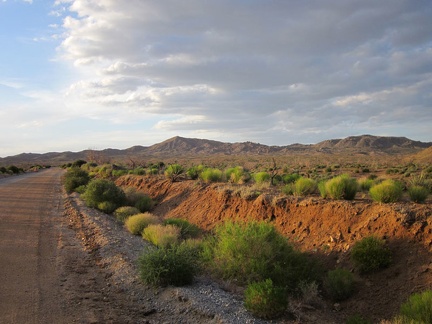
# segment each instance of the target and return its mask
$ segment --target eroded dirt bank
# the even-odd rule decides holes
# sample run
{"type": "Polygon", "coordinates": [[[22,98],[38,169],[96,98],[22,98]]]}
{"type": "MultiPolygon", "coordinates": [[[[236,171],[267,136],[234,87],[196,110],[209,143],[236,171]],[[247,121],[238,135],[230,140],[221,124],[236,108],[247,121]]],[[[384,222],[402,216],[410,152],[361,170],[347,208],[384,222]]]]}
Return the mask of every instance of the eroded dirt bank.
{"type": "Polygon", "coordinates": [[[432,288],[432,207],[430,203],[420,205],[406,202],[391,204],[379,204],[363,198],[357,199],[351,202],[327,200],[318,197],[302,198],[276,196],[268,192],[254,199],[244,199],[235,194],[233,189],[220,184],[203,184],[193,181],[171,182],[163,178],[136,176],[123,176],[116,181],[119,186],[133,186],[148,194],[158,202],[153,213],[162,217],[180,217],[208,230],[226,219],[246,219],[269,220],[301,250],[311,253],[313,257],[318,258],[329,270],[339,265],[353,270],[357,279],[357,294],[343,303],[337,317],[342,318],[349,315],[358,314],[365,316],[374,321],[391,318],[398,310],[400,305],[411,293],[432,288]],[[372,234],[386,239],[393,253],[392,266],[376,274],[365,276],[357,275],[349,259],[349,251],[355,241],[372,234]]]}

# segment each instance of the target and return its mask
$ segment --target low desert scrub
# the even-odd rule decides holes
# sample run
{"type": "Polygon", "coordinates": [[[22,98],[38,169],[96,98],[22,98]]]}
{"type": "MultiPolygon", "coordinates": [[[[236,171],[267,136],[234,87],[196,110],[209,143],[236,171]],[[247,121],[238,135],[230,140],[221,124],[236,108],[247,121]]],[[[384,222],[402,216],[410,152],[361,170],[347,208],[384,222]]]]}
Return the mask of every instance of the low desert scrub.
{"type": "Polygon", "coordinates": [[[213,168],[206,168],[199,174],[200,179],[207,183],[214,182],[221,182],[223,177],[223,174],[221,170],[213,168]]]}
{"type": "Polygon", "coordinates": [[[126,197],[126,199],[127,205],[136,207],[142,213],[151,211],[153,208],[155,203],[154,202],[148,195],[143,192],[138,191],[136,188],[132,187],[128,187],[124,189],[124,190],[126,197]]]}
{"type": "Polygon", "coordinates": [[[428,324],[432,323],[432,290],[428,290],[421,293],[416,293],[410,296],[406,302],[401,305],[400,310],[400,317],[403,323],[417,323],[428,324]]]}
{"type": "Polygon", "coordinates": [[[370,188],[369,193],[372,199],[377,202],[384,203],[390,203],[399,201],[402,195],[403,189],[402,185],[400,183],[390,179],[388,179],[370,188]]]}
{"type": "Polygon", "coordinates": [[[73,167],[68,170],[65,174],[63,180],[64,185],[67,192],[67,193],[71,193],[76,190],[76,188],[87,185],[90,180],[89,174],[84,170],[81,169],[77,167],[73,167]]]}
{"type": "Polygon", "coordinates": [[[158,248],[150,252],[146,252],[141,255],[139,259],[139,271],[141,279],[148,284],[156,286],[165,286],[169,285],[180,286],[191,284],[199,269],[198,255],[196,249],[196,247],[190,244],[183,243],[179,245],[174,245],[167,248],[158,248]]]}
{"type": "Polygon", "coordinates": [[[253,178],[256,184],[262,184],[268,182],[270,182],[270,174],[267,172],[258,172],[253,174],[253,178]]]}
{"type": "Polygon", "coordinates": [[[324,281],[324,286],[326,291],[333,301],[337,302],[345,300],[349,298],[353,294],[354,290],[354,277],[352,273],[348,270],[344,269],[336,269],[328,272],[326,277],[324,281]]]}
{"type": "Polygon", "coordinates": [[[244,284],[271,279],[275,285],[286,288],[293,293],[301,281],[310,281],[314,278],[316,267],[301,253],[294,248],[271,224],[265,222],[250,221],[246,222],[227,222],[216,227],[213,236],[209,236],[203,243],[203,259],[214,273],[225,279],[234,279],[240,284],[244,284]]]}
{"type": "Polygon", "coordinates": [[[96,208],[106,213],[112,213],[116,209],[121,206],[125,203],[126,198],[125,194],[122,189],[118,187],[111,181],[103,179],[96,179],[89,182],[85,191],[81,196],[86,203],[88,207],[96,208]]]}
{"type": "Polygon", "coordinates": [[[143,213],[134,215],[127,218],[125,222],[125,226],[129,232],[135,235],[141,235],[142,231],[148,226],[154,224],[158,224],[160,223],[160,219],[156,216],[152,214],[147,212],[148,213],[143,213]]]}
{"type": "Polygon", "coordinates": [[[175,244],[178,243],[180,236],[180,228],[176,226],[172,225],[153,224],[154,225],[149,225],[143,229],[142,234],[142,238],[161,248],[166,248],[175,244]]]}
{"type": "Polygon", "coordinates": [[[185,172],[185,170],[183,166],[179,164],[171,164],[165,169],[164,173],[167,178],[172,182],[174,182],[180,179],[180,178],[185,172]]]}
{"type": "Polygon", "coordinates": [[[238,167],[229,168],[225,170],[225,176],[228,182],[240,184],[246,183],[250,179],[250,175],[242,168],[244,167],[236,166],[238,167]]]}
{"type": "Polygon", "coordinates": [[[287,307],[287,295],[284,289],[274,285],[271,279],[267,279],[263,281],[250,283],[247,287],[244,294],[244,302],[245,308],[255,316],[264,319],[272,319],[281,315],[287,307]]]}
{"type": "MultiPolygon", "coordinates": [[[[348,317],[345,323],[348,324],[371,324],[373,323],[369,321],[360,315],[359,315],[355,314],[357,315],[352,315],[348,317]]],[[[381,324],[383,324],[382,322],[381,324]]]]}
{"type": "Polygon", "coordinates": [[[311,194],[315,192],[317,188],[317,184],[316,183],[313,179],[302,177],[300,177],[292,186],[292,190],[294,195],[299,196],[305,196],[311,194]]]}
{"type": "Polygon", "coordinates": [[[337,199],[352,200],[354,199],[358,189],[358,185],[356,179],[352,178],[345,174],[331,179],[325,182],[325,191],[327,196],[333,199],[337,199]]]}
{"type": "Polygon", "coordinates": [[[408,188],[408,193],[410,198],[413,202],[420,203],[424,203],[427,198],[429,194],[429,190],[426,188],[422,186],[418,185],[413,185],[408,188]]]}
{"type": "Polygon", "coordinates": [[[364,177],[366,178],[360,178],[358,181],[359,188],[361,191],[368,192],[370,189],[375,183],[376,182],[372,179],[368,178],[364,177]]]}
{"type": "Polygon", "coordinates": [[[233,191],[234,194],[244,199],[248,200],[252,200],[258,197],[261,193],[261,186],[254,184],[255,185],[247,186],[249,185],[236,187],[233,191]]]}
{"type": "Polygon", "coordinates": [[[351,257],[353,261],[360,271],[362,273],[368,273],[375,272],[381,269],[389,266],[391,262],[391,252],[386,246],[384,241],[378,238],[373,236],[368,236],[355,243],[351,251],[351,257]]]}
{"type": "Polygon", "coordinates": [[[114,215],[119,222],[124,223],[128,217],[133,216],[131,215],[139,214],[140,212],[136,207],[128,206],[123,206],[118,208],[114,211],[114,215]]]}
{"type": "Polygon", "coordinates": [[[180,230],[180,235],[182,239],[196,238],[200,236],[202,231],[199,227],[185,220],[178,218],[168,218],[163,221],[164,226],[165,225],[172,225],[178,227],[180,230]]]}

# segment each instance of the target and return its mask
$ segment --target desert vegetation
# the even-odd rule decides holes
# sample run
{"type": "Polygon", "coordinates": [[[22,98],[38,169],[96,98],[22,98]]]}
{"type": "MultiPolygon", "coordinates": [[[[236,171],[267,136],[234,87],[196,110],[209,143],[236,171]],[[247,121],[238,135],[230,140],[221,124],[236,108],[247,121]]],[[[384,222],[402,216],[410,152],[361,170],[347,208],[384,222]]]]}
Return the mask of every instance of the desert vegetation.
{"type": "MultiPolygon", "coordinates": [[[[271,222],[251,219],[246,221],[236,220],[221,222],[211,230],[206,231],[180,217],[164,218],[150,213],[158,204],[158,198],[150,195],[131,187],[120,188],[113,183],[117,177],[127,178],[131,177],[156,178],[171,183],[191,180],[200,189],[213,185],[225,196],[233,195],[252,202],[260,196],[271,195],[277,198],[302,200],[311,197],[327,201],[350,200],[366,200],[373,204],[390,204],[401,201],[422,204],[428,203],[432,186],[432,167],[428,165],[395,165],[337,163],[319,164],[307,163],[287,164],[275,167],[275,161],[266,163],[256,162],[252,168],[237,164],[202,163],[198,164],[153,162],[133,168],[105,164],[101,166],[90,163],[81,163],[69,167],[65,177],[65,187],[68,192],[79,192],[87,205],[113,215],[131,234],[140,236],[154,245],[153,249],[143,253],[139,260],[140,277],[145,283],[158,286],[192,284],[197,273],[240,286],[243,292],[244,306],[255,316],[266,319],[276,318],[287,313],[296,314],[299,303],[319,303],[326,300],[336,303],[349,301],[359,288],[356,282],[359,278],[372,275],[392,266],[392,251],[384,239],[372,236],[357,239],[355,243],[347,248],[349,259],[344,267],[321,265],[311,256],[296,247],[294,235],[289,239],[278,231],[271,222]]],[[[409,309],[416,309],[415,313],[427,313],[427,307],[421,306],[429,297],[427,291],[409,299],[392,321],[404,323],[418,319],[409,314],[409,309]]],[[[367,323],[367,313],[347,318],[347,323],[367,323]]]]}

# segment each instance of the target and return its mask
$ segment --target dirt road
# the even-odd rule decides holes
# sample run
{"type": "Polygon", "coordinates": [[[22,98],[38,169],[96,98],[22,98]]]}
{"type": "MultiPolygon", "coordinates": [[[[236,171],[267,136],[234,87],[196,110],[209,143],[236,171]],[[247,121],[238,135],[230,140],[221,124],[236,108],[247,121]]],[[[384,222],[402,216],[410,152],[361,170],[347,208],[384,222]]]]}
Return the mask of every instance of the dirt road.
{"type": "Polygon", "coordinates": [[[54,168],[40,172],[0,179],[0,323],[136,323],[140,321],[135,318],[132,312],[125,308],[124,296],[109,292],[103,271],[96,264],[92,255],[84,251],[81,243],[74,230],[69,228],[67,217],[64,217],[64,204],[60,181],[63,170],[54,168]]]}

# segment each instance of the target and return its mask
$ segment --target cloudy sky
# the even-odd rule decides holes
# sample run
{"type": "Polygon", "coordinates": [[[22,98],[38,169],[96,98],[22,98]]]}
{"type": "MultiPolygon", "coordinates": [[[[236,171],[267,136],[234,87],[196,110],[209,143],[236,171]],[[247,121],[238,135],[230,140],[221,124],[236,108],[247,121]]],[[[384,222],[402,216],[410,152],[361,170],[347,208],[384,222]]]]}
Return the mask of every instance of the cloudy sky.
{"type": "Polygon", "coordinates": [[[315,0],[305,1],[283,0],[166,0],[162,1],[130,0],[0,0],[0,157],[24,152],[77,151],[85,149],[126,148],[135,145],[151,145],[177,135],[231,142],[251,141],[271,145],[285,145],[295,143],[316,143],[323,140],[365,134],[406,137],[427,142],[432,141],[432,0],[315,0]]]}

